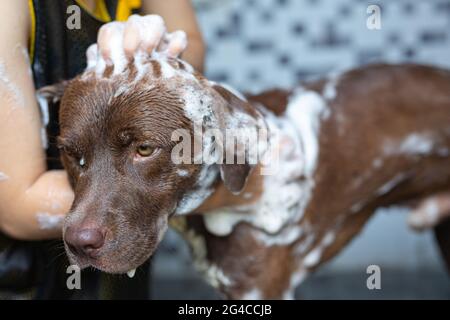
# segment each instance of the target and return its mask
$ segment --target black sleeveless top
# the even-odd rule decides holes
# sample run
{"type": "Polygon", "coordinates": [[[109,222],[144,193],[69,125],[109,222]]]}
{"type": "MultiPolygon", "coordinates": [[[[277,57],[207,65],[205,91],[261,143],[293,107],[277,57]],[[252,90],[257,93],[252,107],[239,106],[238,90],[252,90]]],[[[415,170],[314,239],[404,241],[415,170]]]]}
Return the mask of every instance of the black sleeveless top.
{"type": "MultiPolygon", "coordinates": [[[[30,51],[34,82],[37,90],[43,86],[57,83],[61,81],[73,78],[84,70],[86,66],[86,51],[89,46],[96,42],[98,30],[104,23],[115,19],[118,14],[123,19],[137,11],[141,1],[119,0],[96,1],[103,7],[103,19],[96,17],[81,7],[82,3],[74,0],[30,0],[30,9],[32,17],[32,30],[30,51]],[[67,21],[74,13],[69,8],[75,5],[79,6],[80,18],[79,29],[67,27],[67,21]]],[[[49,141],[49,147],[47,151],[49,169],[60,169],[59,156],[55,141],[58,132],[58,108],[50,108],[50,120],[47,130],[49,141]]]]}
{"type": "MultiPolygon", "coordinates": [[[[95,16],[82,7],[82,2],[73,0],[29,0],[29,4],[32,29],[29,49],[34,81],[36,89],[72,78],[81,73],[86,68],[86,59],[85,52],[90,45],[96,42],[98,29],[105,23],[115,19],[119,14],[124,21],[132,13],[137,12],[140,5],[140,0],[97,0],[97,5],[101,5],[103,12],[103,19],[95,16]],[[74,13],[67,8],[74,5],[78,5],[80,16],[80,29],[69,29],[66,25],[67,19],[74,13]]],[[[66,298],[73,295],[65,288],[66,273],[64,268],[68,265],[64,258],[55,259],[55,255],[65,256],[54,250],[55,241],[45,241],[29,242],[12,240],[0,234],[0,291],[6,291],[12,292],[25,290],[35,287],[37,298],[66,298]]],[[[61,168],[58,151],[56,147],[55,140],[58,134],[58,107],[49,108],[50,120],[47,130],[49,141],[49,147],[47,151],[48,165],[49,169],[61,168]]],[[[86,286],[98,286],[98,277],[84,276],[90,281],[83,281],[86,286]]]]}

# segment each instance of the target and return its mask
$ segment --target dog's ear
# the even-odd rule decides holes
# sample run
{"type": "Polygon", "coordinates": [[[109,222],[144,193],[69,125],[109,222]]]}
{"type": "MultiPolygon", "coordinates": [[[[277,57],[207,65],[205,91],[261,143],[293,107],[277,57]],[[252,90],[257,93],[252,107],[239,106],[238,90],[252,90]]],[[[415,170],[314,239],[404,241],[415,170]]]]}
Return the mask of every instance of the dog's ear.
{"type": "Polygon", "coordinates": [[[257,148],[255,138],[257,139],[259,129],[261,129],[262,116],[256,109],[247,102],[245,98],[238,93],[233,93],[234,90],[214,83],[213,88],[226,102],[223,118],[224,117],[229,119],[220,119],[223,126],[221,129],[223,138],[223,162],[220,166],[220,173],[224,184],[228,190],[234,194],[239,194],[245,186],[247,179],[253,168],[256,165],[254,155],[248,148],[257,148]],[[233,138],[230,140],[230,131],[233,138]]]}
{"type": "Polygon", "coordinates": [[[36,96],[37,94],[38,99],[42,99],[46,100],[48,104],[52,104],[54,105],[59,103],[69,82],[70,81],[64,80],[55,84],[42,87],[36,91],[36,96]]]}
{"type": "Polygon", "coordinates": [[[248,177],[250,173],[254,166],[247,164],[222,164],[220,168],[220,173],[224,184],[228,190],[232,193],[236,195],[242,191],[245,186],[248,177]]]}
{"type": "MultiPolygon", "coordinates": [[[[36,91],[36,97],[40,111],[41,115],[41,120],[44,128],[49,125],[51,110],[58,110],[61,99],[63,95],[65,89],[69,81],[62,81],[62,82],[52,85],[42,87],[36,91]]],[[[48,149],[47,139],[43,140],[45,149],[48,149]]],[[[46,137],[46,135],[42,135],[46,137]]],[[[45,133],[45,131],[42,132],[45,133]]]]}

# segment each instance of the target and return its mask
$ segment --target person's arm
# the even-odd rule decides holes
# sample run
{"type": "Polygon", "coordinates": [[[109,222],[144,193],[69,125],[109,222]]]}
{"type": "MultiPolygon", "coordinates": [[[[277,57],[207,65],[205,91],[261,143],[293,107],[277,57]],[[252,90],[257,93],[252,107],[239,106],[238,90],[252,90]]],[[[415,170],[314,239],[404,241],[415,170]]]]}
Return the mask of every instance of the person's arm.
{"type": "Polygon", "coordinates": [[[200,29],[198,25],[194,9],[190,0],[142,0],[142,14],[156,14],[162,16],[170,33],[176,30],[182,30],[186,32],[188,40],[188,48],[182,53],[182,58],[191,64],[196,69],[201,72],[203,72],[205,52],[205,46],[200,29]]]}
{"type": "Polygon", "coordinates": [[[41,124],[40,115],[35,96],[35,90],[30,69],[30,62],[25,52],[28,45],[29,27],[30,23],[27,0],[1,2],[2,17],[0,21],[0,70],[0,231],[14,238],[29,240],[54,238],[60,236],[61,230],[56,224],[69,209],[73,200],[73,194],[64,171],[46,171],[46,157],[41,141],[41,124]]]}

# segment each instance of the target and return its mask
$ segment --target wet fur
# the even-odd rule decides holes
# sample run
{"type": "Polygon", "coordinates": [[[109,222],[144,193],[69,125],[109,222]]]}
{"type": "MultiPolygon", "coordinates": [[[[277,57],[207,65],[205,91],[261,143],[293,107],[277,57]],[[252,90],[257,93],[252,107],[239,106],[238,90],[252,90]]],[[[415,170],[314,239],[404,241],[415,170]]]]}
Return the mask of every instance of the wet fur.
{"type": "MultiPolygon", "coordinates": [[[[98,226],[107,230],[106,244],[98,258],[90,263],[102,270],[114,273],[123,273],[145,261],[154,251],[158,243],[159,219],[167,219],[182,196],[192,187],[200,170],[199,166],[191,165],[182,167],[191,174],[186,178],[176,174],[177,167],[170,161],[170,151],[173,146],[170,137],[172,131],[181,128],[192,130],[190,120],[186,118],[176,84],[168,87],[166,81],[157,81],[162,71],[153,66],[155,80],[149,90],[148,83],[137,83],[127,93],[113,97],[122,84],[128,85],[136,72],[132,67],[128,78],[113,82],[107,77],[112,73],[106,69],[106,78],[79,77],[71,81],[64,94],[60,116],[61,134],[59,141],[64,165],[69,174],[76,197],[65,225],[98,226]],[[136,146],[141,141],[149,141],[162,151],[155,160],[137,165],[133,164],[131,158],[136,146]],[[78,161],[82,155],[86,160],[86,168],[80,168],[78,161]]],[[[442,138],[441,144],[450,148],[450,72],[419,66],[395,66],[377,65],[349,72],[339,81],[337,97],[328,104],[333,116],[322,123],[319,139],[320,151],[315,179],[316,184],[304,218],[312,225],[319,238],[339,222],[341,227],[333,244],[324,251],[321,264],[336,254],[359,232],[376,208],[415,199],[437,191],[450,189],[450,170],[449,159],[429,156],[414,160],[399,156],[387,159],[380,171],[357,190],[351,190],[348,183],[368,171],[383,138],[400,136],[423,129],[430,130],[442,138]],[[371,198],[375,191],[399,171],[407,172],[407,178],[391,192],[380,197],[371,198]],[[350,214],[350,206],[359,200],[368,200],[358,214],[350,214]]],[[[227,297],[240,298],[256,287],[262,298],[280,298],[289,287],[292,275],[298,270],[300,257],[293,257],[292,250],[303,238],[290,245],[269,247],[257,241],[253,235],[254,227],[241,222],[229,236],[219,238],[206,231],[201,216],[189,216],[181,232],[193,232],[202,239],[206,249],[208,263],[217,266],[231,278],[231,284],[217,286],[227,297]]],[[[276,114],[283,114],[290,92],[281,90],[276,90],[249,97],[250,104],[244,104],[243,110],[251,114],[254,110],[251,104],[262,103],[276,114]]],[[[220,89],[209,87],[208,91],[216,101],[225,100],[231,105],[235,97],[220,89]]],[[[325,80],[304,84],[306,89],[322,93],[325,80]]],[[[247,168],[238,168],[229,172],[231,178],[248,174],[247,168]]],[[[79,264],[88,263],[72,255],[68,249],[69,258],[79,264]]],[[[204,87],[209,86],[204,78],[196,74],[197,79],[204,87]]],[[[181,69],[184,65],[171,61],[174,68],[181,69]]]]}

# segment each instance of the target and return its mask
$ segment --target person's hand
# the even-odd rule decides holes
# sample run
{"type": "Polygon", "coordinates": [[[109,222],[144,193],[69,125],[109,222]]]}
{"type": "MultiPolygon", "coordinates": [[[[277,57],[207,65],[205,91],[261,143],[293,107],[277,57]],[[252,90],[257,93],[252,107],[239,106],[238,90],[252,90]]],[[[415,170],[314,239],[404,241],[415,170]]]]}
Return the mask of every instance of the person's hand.
{"type": "Polygon", "coordinates": [[[145,16],[133,15],[125,22],[114,22],[108,23],[102,26],[99,31],[97,40],[97,44],[92,45],[87,51],[88,67],[93,66],[98,66],[99,64],[114,65],[115,72],[123,70],[127,63],[139,57],[152,55],[155,52],[175,58],[182,54],[187,47],[187,37],[184,31],[176,31],[172,33],[168,33],[163,19],[157,15],[149,15],[145,16]]]}

